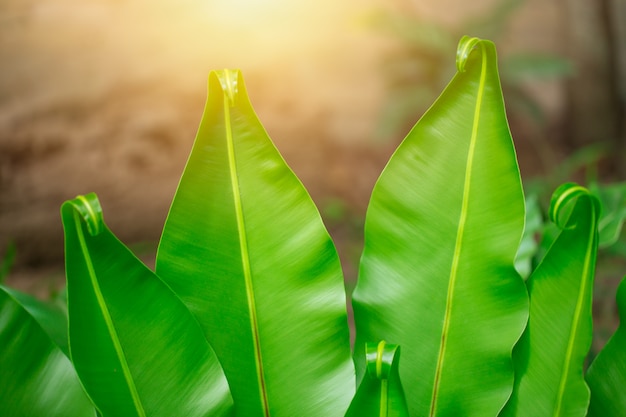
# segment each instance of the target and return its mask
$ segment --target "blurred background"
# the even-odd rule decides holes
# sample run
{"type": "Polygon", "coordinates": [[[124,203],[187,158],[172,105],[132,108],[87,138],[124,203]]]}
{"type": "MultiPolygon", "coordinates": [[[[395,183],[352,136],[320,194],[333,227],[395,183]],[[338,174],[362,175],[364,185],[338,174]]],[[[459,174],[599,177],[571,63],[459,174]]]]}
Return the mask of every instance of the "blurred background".
{"type": "MultiPolygon", "coordinates": [[[[0,274],[12,285],[44,296],[63,284],[63,237],[58,207],[65,200],[90,191],[98,193],[110,228],[149,263],[153,257],[166,214],[202,114],[208,72],[213,69],[242,68],[253,105],[271,137],[317,203],[341,254],[349,289],[353,285],[362,245],[362,226],[371,188],[391,153],[453,75],[456,45],[462,34],[492,39],[498,47],[505,99],[527,193],[536,199],[539,213],[545,211],[551,192],[559,182],[571,179],[596,185],[614,200],[617,215],[625,216],[626,196],[626,2],[622,0],[300,0],[3,0],[0,4],[0,261],[0,274]]],[[[614,317],[614,287],[626,271],[626,245],[618,227],[617,236],[603,251],[598,293],[608,300],[597,307],[609,318],[614,317]]]]}

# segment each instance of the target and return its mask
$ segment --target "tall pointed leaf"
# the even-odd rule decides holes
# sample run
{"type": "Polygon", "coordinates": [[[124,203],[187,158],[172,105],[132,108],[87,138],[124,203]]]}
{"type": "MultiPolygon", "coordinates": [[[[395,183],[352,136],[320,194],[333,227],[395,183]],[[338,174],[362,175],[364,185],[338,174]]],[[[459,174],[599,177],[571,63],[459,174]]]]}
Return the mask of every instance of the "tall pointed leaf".
{"type": "Polygon", "coordinates": [[[597,227],[599,212],[599,203],[585,188],[569,183],[563,185],[556,190],[551,201],[550,218],[561,228],[561,232],[528,280],[530,299],[530,312],[528,326],[514,352],[516,375],[515,387],[511,398],[501,416],[585,416],[589,402],[589,390],[583,378],[583,364],[592,341],[592,290],[598,240],[597,227]]]}
{"type": "Polygon", "coordinates": [[[179,298],[126,248],[111,232],[104,223],[100,206],[94,193],[65,202],[61,208],[65,235],[70,347],[71,358],[83,385],[100,412],[104,417],[145,416],[190,416],[225,415],[232,403],[224,375],[197,322],[179,298]]]}
{"type": "Polygon", "coordinates": [[[0,285],[0,416],[6,416],[95,417],[95,409],[84,392],[67,354],[67,321],[62,312],[29,296],[0,285]]]}
{"type": "Polygon", "coordinates": [[[506,119],[496,63],[495,47],[491,42],[465,37],[460,42],[457,57],[458,72],[439,98],[413,129],[392,157],[375,186],[367,213],[365,228],[365,246],[361,262],[359,280],[353,296],[357,330],[356,347],[357,374],[362,375],[365,367],[359,349],[367,341],[383,339],[403,347],[400,373],[412,416],[492,416],[497,414],[510,394],[513,382],[512,349],[522,332],[527,318],[528,301],[524,284],[513,265],[524,227],[524,201],[517,162],[506,119]]]}
{"type": "Polygon", "coordinates": [[[366,371],[355,396],[347,412],[346,417],[409,417],[406,400],[400,379],[399,372],[400,347],[396,345],[390,345],[382,341],[377,344],[368,342],[365,349],[366,361],[366,371]]]}
{"type": "Polygon", "coordinates": [[[354,393],[354,370],[350,358],[349,335],[341,268],[336,250],[310,197],[274,147],[251,106],[239,71],[225,70],[209,75],[209,93],[204,114],[193,148],[166,221],[157,256],[156,271],[184,301],[200,322],[223,367],[230,386],[237,416],[326,416],[343,415],[354,393]]]}
{"type": "Polygon", "coordinates": [[[586,375],[586,379],[591,391],[591,397],[589,411],[589,417],[626,416],[626,396],[624,392],[626,385],[626,279],[623,279],[617,291],[617,302],[620,319],[620,325],[607,344],[593,361],[586,375]]]}

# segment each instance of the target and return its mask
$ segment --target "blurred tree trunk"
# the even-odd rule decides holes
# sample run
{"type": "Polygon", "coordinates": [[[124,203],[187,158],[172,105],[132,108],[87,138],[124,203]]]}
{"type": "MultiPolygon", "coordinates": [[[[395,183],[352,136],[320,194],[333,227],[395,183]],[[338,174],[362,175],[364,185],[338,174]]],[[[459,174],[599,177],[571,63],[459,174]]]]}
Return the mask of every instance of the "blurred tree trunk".
{"type": "Polygon", "coordinates": [[[567,26],[567,46],[569,56],[576,68],[576,75],[568,82],[568,116],[566,124],[566,141],[571,148],[576,149],[592,143],[603,142],[610,146],[610,169],[614,174],[626,176],[626,127],[625,123],[626,95],[626,21],[626,8],[624,0],[564,0],[567,26]]]}

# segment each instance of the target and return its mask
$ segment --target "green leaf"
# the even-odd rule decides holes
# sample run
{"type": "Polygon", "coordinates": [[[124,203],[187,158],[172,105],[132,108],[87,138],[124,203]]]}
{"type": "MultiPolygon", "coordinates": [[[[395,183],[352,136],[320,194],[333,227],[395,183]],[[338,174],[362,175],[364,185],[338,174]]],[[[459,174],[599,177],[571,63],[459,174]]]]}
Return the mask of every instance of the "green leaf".
{"type": "Polygon", "coordinates": [[[167,218],[157,255],[156,271],[184,301],[201,324],[223,367],[230,386],[237,416],[342,416],[354,394],[354,368],[350,358],[349,335],[341,267],[336,250],[309,195],[274,147],[251,107],[239,70],[211,72],[206,107],[196,140],[167,218]]]}
{"type": "Polygon", "coordinates": [[[54,342],[59,342],[67,348],[67,321],[62,312],[29,296],[0,285],[0,416],[34,416],[67,417],[95,416],[95,410],[82,388],[72,365],[62,348],[54,342]]]}
{"type": "Polygon", "coordinates": [[[597,250],[597,224],[599,212],[599,202],[585,188],[569,182],[559,187],[553,195],[550,208],[550,218],[562,230],[527,282],[530,295],[530,312],[528,326],[514,352],[516,372],[515,387],[512,396],[501,416],[585,416],[589,402],[589,390],[583,378],[583,365],[592,341],[592,289],[597,250]]]}
{"type": "Polygon", "coordinates": [[[459,71],[437,101],[416,125],[392,157],[375,186],[368,210],[365,227],[365,247],[361,262],[359,280],[353,296],[357,332],[355,354],[358,376],[365,372],[362,349],[366,341],[383,340],[402,346],[403,352],[400,373],[412,416],[495,416],[509,397],[513,382],[512,350],[526,323],[528,303],[524,282],[515,270],[514,261],[524,227],[524,203],[519,171],[505,113],[497,71],[495,46],[490,42],[464,37],[459,44],[457,63],[459,71]]]}
{"type": "Polygon", "coordinates": [[[620,319],[620,325],[612,337],[591,364],[586,375],[586,380],[589,385],[591,393],[589,416],[593,417],[622,416],[626,415],[626,397],[623,392],[626,385],[626,279],[623,279],[617,291],[617,302],[620,319]]]}
{"type": "Polygon", "coordinates": [[[400,347],[396,345],[390,345],[383,341],[376,343],[367,343],[365,348],[366,372],[345,417],[408,417],[409,414],[403,389],[401,383],[398,368],[400,353],[400,347]]]}
{"type": "Polygon", "coordinates": [[[225,415],[232,404],[225,378],[216,359],[197,322],[178,297],[151,271],[140,262],[111,232],[104,223],[100,205],[94,193],[64,203],[61,210],[65,234],[69,335],[71,358],[84,387],[102,415],[114,417],[133,416],[192,416],[225,415]]]}

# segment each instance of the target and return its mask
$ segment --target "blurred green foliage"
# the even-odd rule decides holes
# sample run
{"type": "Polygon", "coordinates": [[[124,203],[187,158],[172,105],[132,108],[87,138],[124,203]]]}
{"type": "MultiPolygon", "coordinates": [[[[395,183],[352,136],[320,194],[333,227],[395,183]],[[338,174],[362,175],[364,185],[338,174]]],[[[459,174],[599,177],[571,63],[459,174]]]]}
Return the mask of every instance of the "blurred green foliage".
{"type": "MultiPolygon", "coordinates": [[[[498,41],[505,33],[514,14],[524,2],[523,0],[502,0],[497,2],[483,15],[465,18],[452,27],[419,16],[389,9],[379,10],[369,17],[368,25],[372,30],[389,35],[400,42],[401,47],[385,58],[382,69],[387,79],[389,95],[383,111],[377,137],[388,138],[413,125],[416,111],[425,111],[455,72],[454,62],[448,51],[454,48],[458,39],[465,34],[498,41]]],[[[512,51],[499,58],[500,77],[509,113],[527,115],[531,121],[540,125],[545,123],[545,115],[537,100],[523,88],[528,81],[558,79],[573,74],[573,64],[563,57],[529,51],[512,51]]]]}

